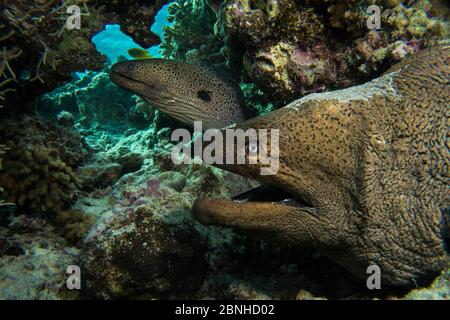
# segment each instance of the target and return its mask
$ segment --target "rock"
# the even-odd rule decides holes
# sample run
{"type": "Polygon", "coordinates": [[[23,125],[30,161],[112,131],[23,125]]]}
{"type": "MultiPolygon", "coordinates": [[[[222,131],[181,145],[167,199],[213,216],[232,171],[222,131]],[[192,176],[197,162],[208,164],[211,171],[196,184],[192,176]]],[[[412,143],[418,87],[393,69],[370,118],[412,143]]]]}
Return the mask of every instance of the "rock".
{"type": "Polygon", "coordinates": [[[37,300],[74,299],[78,297],[78,290],[72,291],[68,290],[66,286],[67,275],[66,272],[67,267],[71,265],[77,265],[77,258],[79,250],[75,248],[64,247],[64,240],[54,233],[52,227],[47,226],[41,231],[21,233],[12,232],[4,227],[0,227],[0,300],[37,300]]]}
{"type": "Polygon", "coordinates": [[[141,153],[130,152],[123,155],[116,159],[123,167],[123,174],[138,171],[141,167],[143,163],[143,159],[141,153]]]}
{"type": "Polygon", "coordinates": [[[158,177],[162,184],[171,188],[179,192],[186,186],[186,177],[180,173],[179,172],[171,171],[166,171],[158,175],[158,177]]]}
{"type": "Polygon", "coordinates": [[[65,111],[61,111],[57,116],[57,122],[63,126],[69,127],[73,127],[74,125],[74,116],[69,112],[65,111]]]}
{"type": "Polygon", "coordinates": [[[108,299],[126,297],[137,297],[143,294],[150,298],[183,298],[185,294],[195,292],[201,286],[204,270],[205,240],[187,219],[184,223],[169,223],[159,217],[148,208],[143,206],[137,208],[134,212],[122,215],[116,215],[109,219],[104,219],[98,223],[106,225],[104,227],[94,226],[82,251],[82,271],[86,279],[85,287],[90,294],[96,297],[108,299]]]}
{"type": "Polygon", "coordinates": [[[105,187],[112,184],[122,175],[123,166],[117,163],[112,163],[102,164],[94,163],[79,168],[78,173],[83,182],[83,187],[88,190],[105,187]]]}
{"type": "Polygon", "coordinates": [[[402,298],[409,300],[450,300],[450,257],[449,259],[449,268],[443,271],[440,276],[437,277],[431,285],[425,288],[421,288],[413,290],[402,298]]]}

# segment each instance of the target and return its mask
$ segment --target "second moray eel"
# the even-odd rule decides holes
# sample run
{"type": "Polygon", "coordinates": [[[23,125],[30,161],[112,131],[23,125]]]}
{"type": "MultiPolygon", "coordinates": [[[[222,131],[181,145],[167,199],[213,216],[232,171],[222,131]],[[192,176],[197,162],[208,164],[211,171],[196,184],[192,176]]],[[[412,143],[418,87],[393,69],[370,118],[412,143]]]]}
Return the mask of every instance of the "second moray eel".
{"type": "Polygon", "coordinates": [[[143,60],[130,60],[117,63],[112,66],[110,77],[114,83],[140,96],[164,113],[191,127],[195,121],[202,121],[203,128],[221,128],[250,118],[251,114],[245,106],[243,96],[238,84],[225,72],[205,65],[197,64],[189,64],[185,62],[162,59],[147,59],[143,60]]]}

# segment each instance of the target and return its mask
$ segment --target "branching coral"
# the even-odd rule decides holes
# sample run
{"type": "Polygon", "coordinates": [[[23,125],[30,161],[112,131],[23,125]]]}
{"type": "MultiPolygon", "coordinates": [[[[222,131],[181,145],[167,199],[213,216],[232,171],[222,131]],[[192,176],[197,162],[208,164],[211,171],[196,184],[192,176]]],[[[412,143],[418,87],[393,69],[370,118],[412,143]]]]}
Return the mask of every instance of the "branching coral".
{"type": "Polygon", "coordinates": [[[178,0],[170,4],[168,21],[172,22],[171,26],[165,27],[164,32],[164,40],[161,46],[163,55],[168,58],[179,60],[196,61],[208,62],[215,64],[223,63],[224,59],[219,52],[222,44],[214,34],[213,27],[216,17],[214,12],[205,0],[178,0]]]}
{"type": "Polygon", "coordinates": [[[142,1],[119,0],[113,1],[75,0],[4,0],[0,12],[0,105],[16,105],[31,101],[39,94],[50,91],[71,78],[71,74],[76,71],[93,70],[99,70],[103,68],[107,58],[98,53],[90,40],[98,32],[108,23],[120,23],[123,31],[133,37],[135,41],[145,46],[149,46],[158,42],[158,37],[150,32],[148,27],[158,10],[167,0],[160,0],[150,4],[146,4],[142,1]],[[66,11],[72,5],[79,5],[81,12],[81,29],[67,30],[66,23],[71,14],[66,11]]]}
{"type": "Polygon", "coordinates": [[[74,171],[90,154],[84,147],[78,134],[66,127],[59,127],[53,124],[48,124],[36,118],[25,117],[24,119],[13,121],[2,121],[0,128],[0,138],[10,150],[3,156],[3,169],[0,173],[0,184],[4,189],[3,195],[5,200],[15,203],[21,208],[29,208],[51,213],[59,212],[71,203],[75,198],[81,183],[74,171]]]}
{"type": "Polygon", "coordinates": [[[101,68],[105,60],[100,54],[96,52],[95,48],[88,39],[103,27],[98,17],[81,15],[85,29],[75,30],[67,30],[65,26],[68,18],[67,8],[74,4],[85,8],[83,14],[87,14],[86,1],[78,0],[46,0],[35,1],[23,0],[21,1],[5,1],[0,14],[0,45],[2,49],[2,54],[0,66],[0,75],[3,79],[0,96],[4,104],[17,104],[18,100],[26,98],[34,98],[36,94],[48,90],[70,78],[70,72],[86,69],[97,69],[101,68]],[[86,41],[76,50],[86,55],[77,57],[74,50],[69,57],[70,52],[59,45],[67,37],[74,39],[78,37],[85,37],[86,41]],[[19,93],[12,96],[11,92],[19,93]],[[23,96],[24,91],[29,93],[23,96]],[[19,87],[14,83],[20,83],[19,87]]]}
{"type": "Polygon", "coordinates": [[[4,193],[7,200],[15,203],[20,207],[27,207],[45,212],[55,213],[60,211],[74,199],[80,183],[77,177],[70,167],[61,160],[56,150],[40,146],[27,146],[25,150],[20,150],[16,148],[9,153],[4,165],[5,171],[0,175],[0,179],[5,189],[4,193]]]}

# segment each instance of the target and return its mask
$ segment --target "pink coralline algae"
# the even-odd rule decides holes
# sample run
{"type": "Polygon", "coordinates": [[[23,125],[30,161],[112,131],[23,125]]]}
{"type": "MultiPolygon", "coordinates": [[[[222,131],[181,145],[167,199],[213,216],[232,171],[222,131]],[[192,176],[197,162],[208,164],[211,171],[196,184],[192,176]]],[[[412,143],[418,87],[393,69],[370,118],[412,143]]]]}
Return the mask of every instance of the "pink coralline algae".
{"type": "Polygon", "coordinates": [[[128,190],[122,191],[123,200],[122,198],[119,203],[123,206],[138,206],[150,202],[144,198],[147,197],[153,197],[159,200],[163,196],[163,192],[161,190],[161,185],[159,179],[155,178],[151,178],[145,183],[147,184],[136,191],[128,190]]]}
{"type": "Polygon", "coordinates": [[[153,178],[152,178],[147,181],[147,187],[146,189],[147,195],[151,195],[157,198],[160,198],[162,195],[162,193],[160,189],[160,183],[159,179],[153,178]]]}

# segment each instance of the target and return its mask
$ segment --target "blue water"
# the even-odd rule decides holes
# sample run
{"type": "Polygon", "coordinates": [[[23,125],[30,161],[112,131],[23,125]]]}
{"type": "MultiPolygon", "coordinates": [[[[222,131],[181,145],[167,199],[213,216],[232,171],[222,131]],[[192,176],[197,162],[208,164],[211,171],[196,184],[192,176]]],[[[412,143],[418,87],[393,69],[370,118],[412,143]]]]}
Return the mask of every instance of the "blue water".
{"type": "MultiPolygon", "coordinates": [[[[122,33],[119,25],[106,25],[105,30],[94,36],[92,40],[99,52],[107,56],[112,63],[116,62],[119,56],[123,56],[129,59],[133,59],[129,55],[127,51],[132,48],[142,48],[137,44],[128,36],[122,33]]],[[[167,21],[168,9],[169,4],[165,4],[161,9],[156,16],[154,24],[150,28],[152,32],[158,35],[163,40],[163,26],[168,26],[171,24],[167,21]]],[[[147,51],[154,57],[161,57],[159,45],[151,47],[147,51]]]]}

